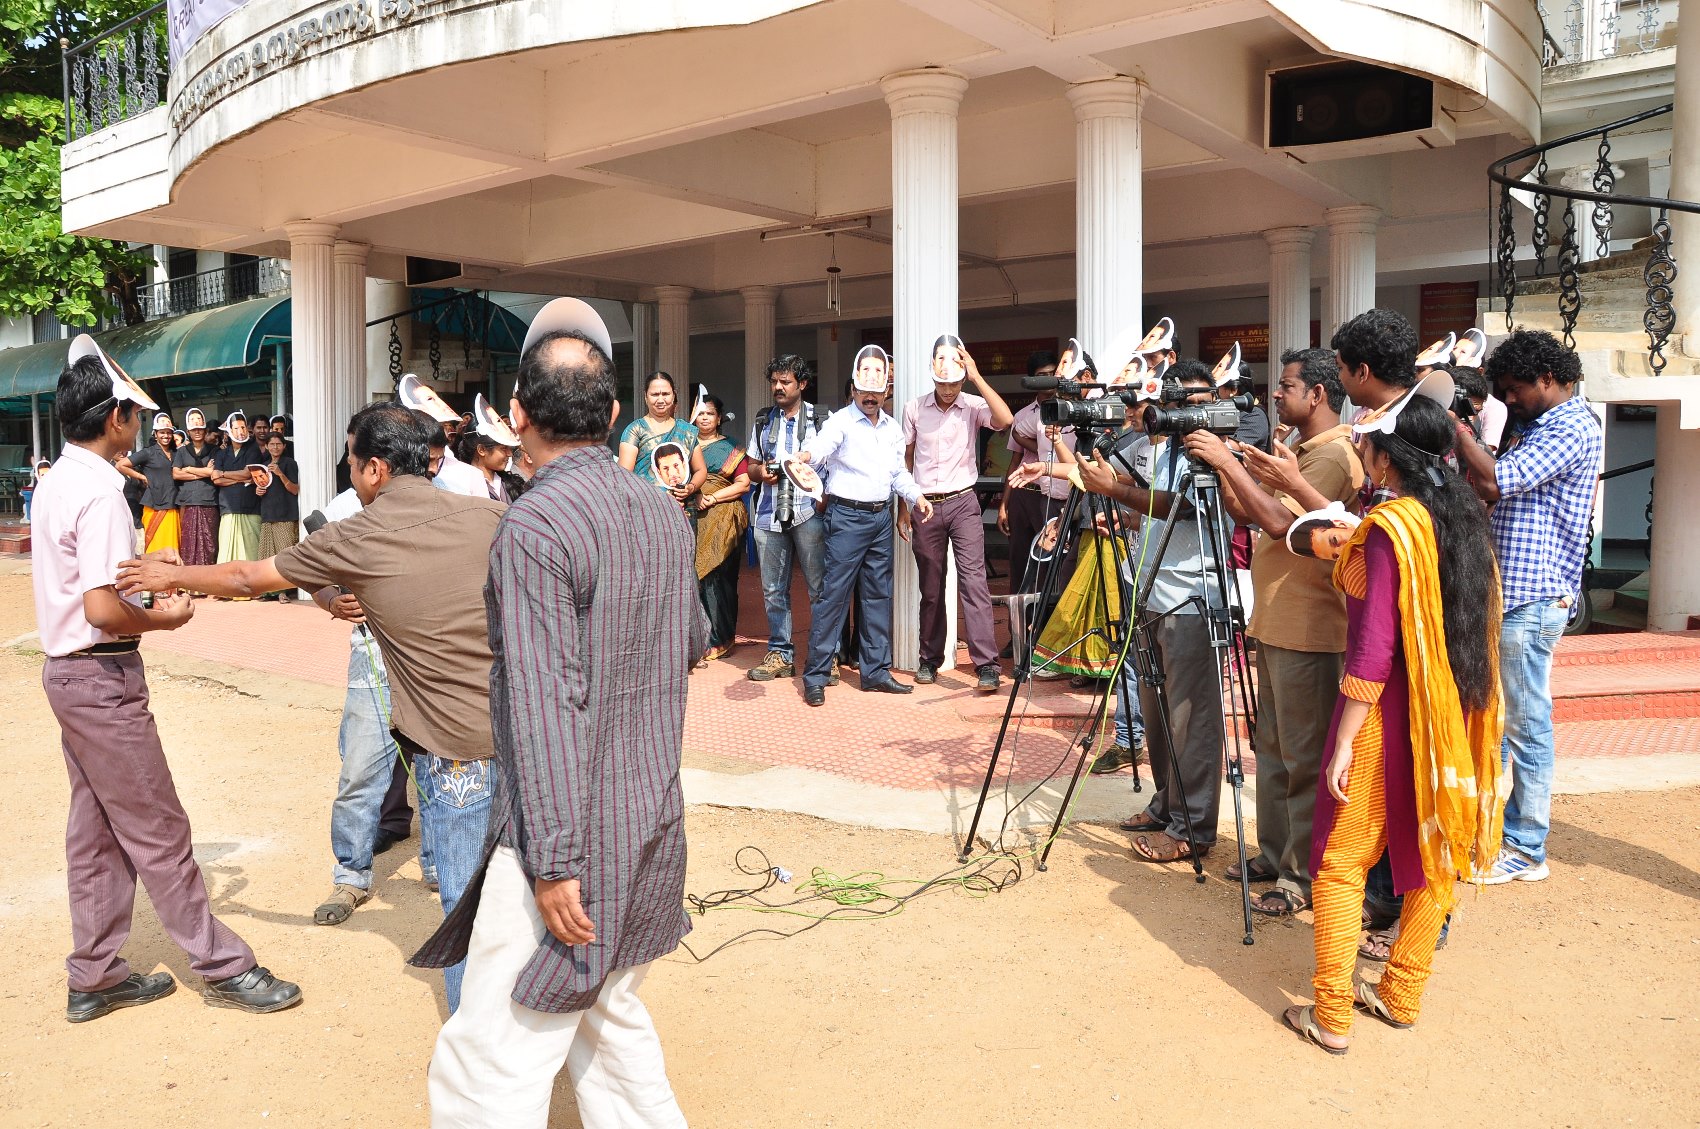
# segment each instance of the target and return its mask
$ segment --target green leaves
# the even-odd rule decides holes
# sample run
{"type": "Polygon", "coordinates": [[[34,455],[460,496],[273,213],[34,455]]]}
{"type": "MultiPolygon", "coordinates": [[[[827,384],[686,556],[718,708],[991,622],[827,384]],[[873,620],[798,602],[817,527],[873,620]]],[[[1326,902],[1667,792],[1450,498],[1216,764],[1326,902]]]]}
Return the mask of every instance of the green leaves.
{"type": "Polygon", "coordinates": [[[114,241],[68,235],[61,230],[60,149],[64,133],[59,38],[79,42],[152,6],[132,0],[100,0],[68,8],[41,0],[0,0],[0,316],[23,316],[50,309],[67,325],[85,325],[118,312],[117,283],[143,277],[152,257],[114,241]]]}

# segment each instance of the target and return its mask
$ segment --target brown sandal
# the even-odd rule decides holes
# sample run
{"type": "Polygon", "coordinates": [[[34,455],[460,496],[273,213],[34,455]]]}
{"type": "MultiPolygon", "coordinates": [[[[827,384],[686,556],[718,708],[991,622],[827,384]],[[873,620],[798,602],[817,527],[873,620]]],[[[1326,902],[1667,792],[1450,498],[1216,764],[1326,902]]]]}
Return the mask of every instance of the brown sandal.
{"type": "Polygon", "coordinates": [[[1279,887],[1265,892],[1251,902],[1251,909],[1255,912],[1268,916],[1277,917],[1295,914],[1308,907],[1308,902],[1303,895],[1287,889],[1279,887]]]}
{"type": "Polygon", "coordinates": [[[1118,825],[1121,830],[1133,833],[1147,833],[1165,831],[1168,822],[1153,820],[1147,812],[1142,812],[1121,821],[1118,825]]]}
{"type": "MultiPolygon", "coordinates": [[[[1248,861],[1249,881],[1253,883],[1272,882],[1278,880],[1279,876],[1278,871],[1268,868],[1262,861],[1261,856],[1255,856],[1248,861]]],[[[1237,861],[1226,869],[1224,876],[1228,881],[1237,882],[1241,880],[1241,869],[1237,861]]]]}
{"type": "Polygon", "coordinates": [[[1316,1017],[1314,1004],[1300,1007],[1289,1007],[1283,1014],[1284,1023],[1303,1038],[1321,1048],[1331,1055],[1343,1057],[1350,1049],[1349,1045],[1342,1047],[1336,1047],[1324,1042],[1321,1033],[1325,1030],[1316,1017]]]}
{"type": "Polygon", "coordinates": [[[1195,850],[1189,842],[1178,840],[1166,834],[1154,835],[1137,835],[1131,845],[1132,852],[1140,858],[1155,863],[1169,863],[1205,857],[1208,853],[1208,848],[1195,850]]]}

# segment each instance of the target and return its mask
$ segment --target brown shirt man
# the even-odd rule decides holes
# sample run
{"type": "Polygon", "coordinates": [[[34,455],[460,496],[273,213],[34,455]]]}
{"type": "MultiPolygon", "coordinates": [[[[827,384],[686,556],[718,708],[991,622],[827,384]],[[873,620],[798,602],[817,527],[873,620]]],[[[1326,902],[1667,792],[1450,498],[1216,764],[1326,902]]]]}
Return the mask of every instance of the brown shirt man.
{"type": "Polygon", "coordinates": [[[357,591],[370,628],[379,642],[391,684],[391,726],[423,750],[451,760],[481,760],[493,755],[489,705],[491,660],[483,592],[494,534],[505,506],[489,500],[441,491],[423,477],[407,476],[391,479],[362,512],[327,526],[272,559],[278,574],[307,591],[337,584],[357,591]]]}
{"type": "MultiPolygon", "coordinates": [[[[1290,551],[1282,539],[1259,534],[1250,567],[1257,596],[1248,635],[1262,642],[1292,651],[1336,653],[1345,651],[1346,623],[1344,597],[1332,584],[1333,562],[1298,556],[1290,551]]],[[[1297,447],[1300,475],[1326,498],[1352,504],[1363,481],[1363,469],[1350,440],[1350,428],[1342,424],[1297,447]]],[[[1284,493],[1276,496],[1297,515],[1304,510],[1284,493]]]]}

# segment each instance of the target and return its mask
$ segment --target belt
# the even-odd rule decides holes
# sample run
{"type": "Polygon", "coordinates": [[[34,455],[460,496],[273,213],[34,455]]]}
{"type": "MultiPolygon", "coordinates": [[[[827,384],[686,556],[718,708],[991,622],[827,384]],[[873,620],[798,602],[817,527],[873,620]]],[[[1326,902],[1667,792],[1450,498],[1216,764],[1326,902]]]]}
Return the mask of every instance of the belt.
{"type": "Polygon", "coordinates": [[[1025,491],[1037,493],[1042,493],[1042,488],[1036,483],[1032,483],[1015,488],[1020,491],[1025,491]]]}
{"type": "Polygon", "coordinates": [[[845,506],[860,511],[874,513],[885,511],[889,506],[889,500],[882,502],[866,502],[828,494],[824,500],[829,504],[845,506]]]}
{"type": "Polygon", "coordinates": [[[930,502],[936,503],[944,501],[972,492],[975,487],[969,486],[954,491],[939,493],[928,493],[923,496],[930,502]]]}
{"type": "Polygon", "coordinates": [[[65,658],[128,654],[137,652],[139,648],[139,637],[128,637],[111,642],[101,643],[58,657],[65,658]]]}

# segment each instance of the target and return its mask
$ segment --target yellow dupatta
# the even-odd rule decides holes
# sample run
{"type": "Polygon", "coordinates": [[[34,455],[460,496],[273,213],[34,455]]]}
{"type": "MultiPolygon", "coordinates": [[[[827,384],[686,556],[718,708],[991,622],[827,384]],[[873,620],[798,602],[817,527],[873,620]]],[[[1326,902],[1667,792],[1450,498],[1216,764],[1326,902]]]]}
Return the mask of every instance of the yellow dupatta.
{"type": "Polygon", "coordinates": [[[1499,605],[1497,582],[1491,600],[1488,630],[1492,676],[1487,707],[1465,714],[1448,660],[1439,581],[1438,550],[1428,510],[1414,498],[1402,497],[1375,506],[1366,515],[1336,565],[1336,577],[1344,576],[1347,561],[1360,552],[1372,528],[1384,530],[1392,542],[1400,571],[1399,610],[1409,685],[1409,722],[1414,771],[1420,853],[1428,889],[1445,911],[1454,906],[1454,882],[1461,872],[1468,878],[1490,865],[1500,849],[1509,776],[1500,772],[1503,713],[1498,675],[1499,605]]]}

